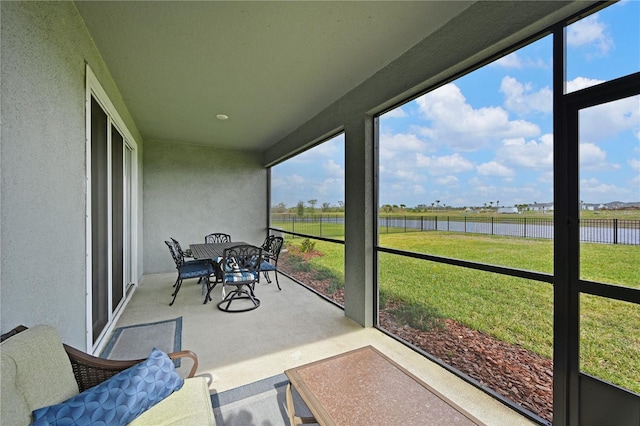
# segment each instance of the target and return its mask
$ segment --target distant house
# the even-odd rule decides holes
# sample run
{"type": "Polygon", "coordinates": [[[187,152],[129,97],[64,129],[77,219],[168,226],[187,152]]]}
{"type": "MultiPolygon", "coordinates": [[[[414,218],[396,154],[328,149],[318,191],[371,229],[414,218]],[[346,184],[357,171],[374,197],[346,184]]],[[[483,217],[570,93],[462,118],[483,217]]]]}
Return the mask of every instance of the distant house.
{"type": "Polygon", "coordinates": [[[554,209],[554,204],[552,203],[536,203],[532,205],[529,205],[529,210],[532,211],[538,211],[543,213],[549,211],[553,211],[554,209]]]}
{"type": "Polygon", "coordinates": [[[506,214],[518,214],[519,212],[518,208],[516,207],[500,207],[499,209],[498,207],[497,213],[506,214]]]}

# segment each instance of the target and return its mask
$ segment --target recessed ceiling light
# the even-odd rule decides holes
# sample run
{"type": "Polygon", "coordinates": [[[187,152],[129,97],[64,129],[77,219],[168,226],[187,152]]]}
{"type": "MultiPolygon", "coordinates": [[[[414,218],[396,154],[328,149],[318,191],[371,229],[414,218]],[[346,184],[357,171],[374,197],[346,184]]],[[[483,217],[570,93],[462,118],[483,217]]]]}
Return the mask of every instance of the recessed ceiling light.
{"type": "Polygon", "coordinates": [[[217,114],[216,117],[217,119],[222,120],[227,120],[229,117],[227,115],[223,114],[217,114]]]}

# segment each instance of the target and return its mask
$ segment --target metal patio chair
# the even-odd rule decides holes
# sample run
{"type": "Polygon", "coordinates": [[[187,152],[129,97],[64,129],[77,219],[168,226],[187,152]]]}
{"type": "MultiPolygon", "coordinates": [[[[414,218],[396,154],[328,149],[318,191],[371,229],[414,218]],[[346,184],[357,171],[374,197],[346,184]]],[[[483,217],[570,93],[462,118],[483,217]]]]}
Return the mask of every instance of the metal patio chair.
{"type": "Polygon", "coordinates": [[[217,283],[215,280],[212,285],[209,278],[215,271],[214,265],[209,260],[195,260],[185,262],[183,254],[181,255],[174,241],[165,241],[165,243],[168,247],[172,257],[176,265],[178,276],[174,285],[175,289],[172,294],[173,298],[169,305],[172,306],[180,289],[183,280],[193,278],[198,278],[202,279],[203,285],[203,295],[205,292],[205,285],[206,287],[206,294],[204,303],[211,299],[209,295],[212,289],[217,283]]]}
{"type": "Polygon", "coordinates": [[[281,290],[278,279],[277,263],[284,241],[283,237],[277,237],[270,234],[265,240],[262,247],[263,251],[263,260],[261,264],[261,270],[268,284],[272,282],[269,276],[269,271],[274,271],[278,289],[281,290]]]}
{"type": "Polygon", "coordinates": [[[223,300],[217,304],[219,309],[228,312],[243,312],[255,309],[260,306],[260,300],[254,295],[255,284],[259,283],[260,277],[262,253],[262,248],[249,245],[238,245],[224,250],[224,254],[220,262],[220,268],[222,272],[222,292],[223,300]],[[226,287],[234,288],[226,294],[226,287]],[[232,302],[236,302],[236,307],[232,307],[232,302]],[[242,299],[244,302],[237,303],[242,299]]]}

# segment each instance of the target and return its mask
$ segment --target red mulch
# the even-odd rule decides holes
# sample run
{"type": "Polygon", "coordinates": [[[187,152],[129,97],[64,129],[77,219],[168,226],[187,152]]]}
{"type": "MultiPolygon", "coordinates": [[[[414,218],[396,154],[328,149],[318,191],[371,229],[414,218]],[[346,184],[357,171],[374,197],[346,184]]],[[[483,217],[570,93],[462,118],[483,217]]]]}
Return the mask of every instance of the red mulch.
{"type": "MultiPolygon", "coordinates": [[[[445,363],[468,375],[482,384],[548,421],[552,421],[553,405],[552,407],[553,361],[515,345],[503,342],[484,333],[469,328],[450,319],[443,320],[443,327],[437,327],[429,331],[421,331],[401,323],[388,311],[396,307],[388,302],[386,308],[380,310],[379,326],[384,329],[430,354],[440,359],[445,363]]],[[[291,272],[287,266],[288,253],[281,253],[279,266],[283,271],[333,300],[344,307],[344,289],[328,294],[330,280],[314,280],[314,272],[291,272]]],[[[318,252],[295,253],[301,255],[307,260],[322,254],[318,252]]]]}

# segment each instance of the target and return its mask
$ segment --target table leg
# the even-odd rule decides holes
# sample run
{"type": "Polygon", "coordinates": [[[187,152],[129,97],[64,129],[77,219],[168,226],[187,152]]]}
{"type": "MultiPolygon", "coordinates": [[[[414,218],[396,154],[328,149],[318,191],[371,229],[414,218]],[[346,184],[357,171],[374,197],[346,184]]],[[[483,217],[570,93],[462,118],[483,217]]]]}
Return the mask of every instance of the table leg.
{"type": "Polygon", "coordinates": [[[292,388],[291,382],[286,387],[286,399],[287,409],[289,417],[290,426],[293,426],[303,424],[309,424],[318,423],[314,417],[300,417],[295,414],[295,409],[293,401],[292,388]]]}

